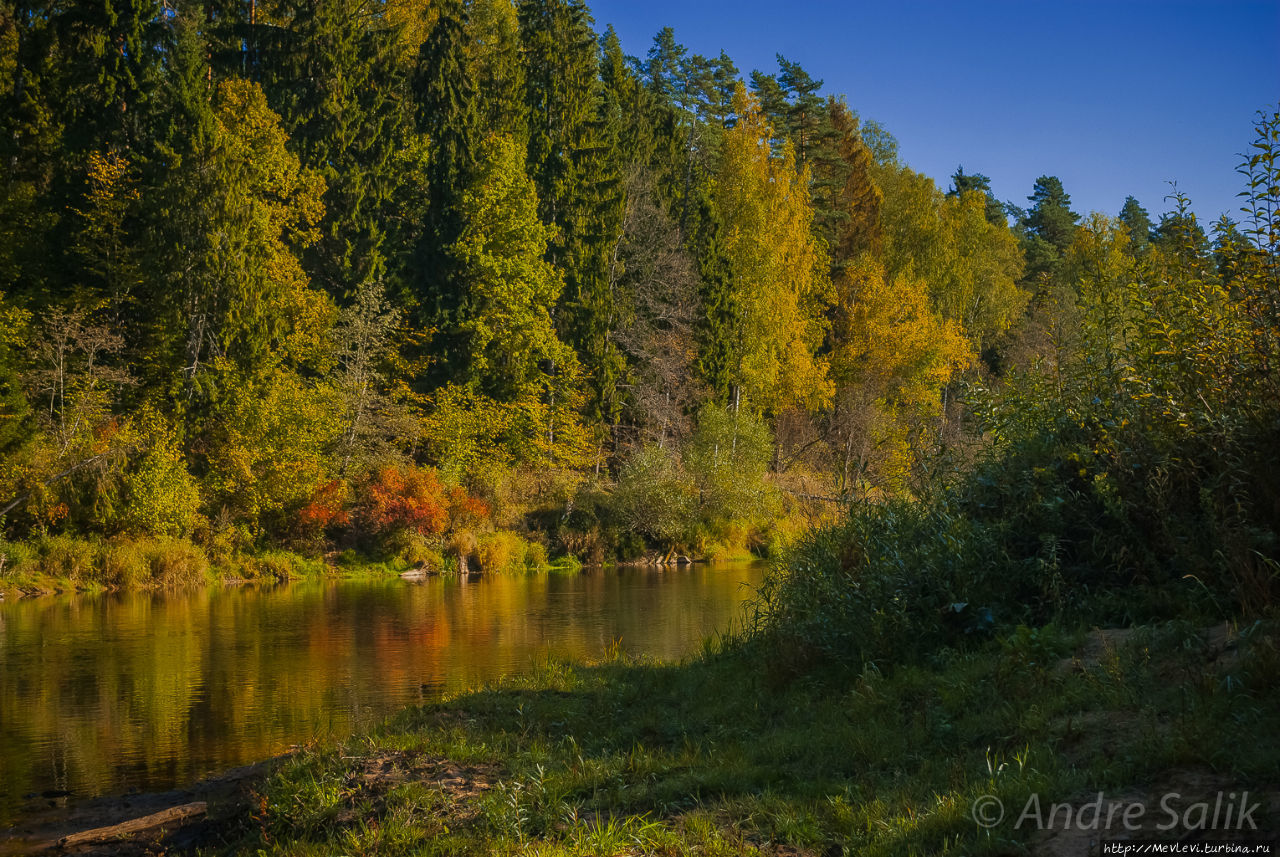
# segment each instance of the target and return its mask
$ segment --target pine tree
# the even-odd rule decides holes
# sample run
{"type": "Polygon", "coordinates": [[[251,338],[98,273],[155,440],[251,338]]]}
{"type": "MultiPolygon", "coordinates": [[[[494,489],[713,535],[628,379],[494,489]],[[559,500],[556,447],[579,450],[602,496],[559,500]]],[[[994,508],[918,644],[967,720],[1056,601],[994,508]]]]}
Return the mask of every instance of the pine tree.
{"type": "Polygon", "coordinates": [[[990,223],[1007,225],[1008,219],[1004,205],[997,200],[991,190],[989,177],[979,173],[965,174],[962,164],[952,176],[952,185],[948,192],[948,196],[963,198],[968,193],[982,193],[985,203],[985,211],[987,219],[990,223]]]}
{"type": "Polygon", "coordinates": [[[782,91],[789,101],[784,114],[786,135],[795,145],[797,166],[802,168],[808,164],[815,150],[822,145],[820,137],[829,136],[829,115],[824,109],[824,100],[819,94],[823,81],[814,79],[797,63],[789,61],[781,54],[777,54],[777,60],[780,70],[777,80],[782,91]]]}
{"type": "Polygon", "coordinates": [[[1023,231],[1023,244],[1027,262],[1026,271],[1029,279],[1039,279],[1056,271],[1063,254],[1072,241],[1079,216],[1070,209],[1070,199],[1057,177],[1042,176],[1035,181],[1032,195],[1028,197],[1032,205],[1020,222],[1020,227],[1023,231]]]}
{"type": "Polygon", "coordinates": [[[1151,240],[1153,229],[1149,213],[1145,210],[1133,196],[1127,196],[1119,215],[1119,221],[1128,229],[1130,238],[1129,249],[1136,255],[1148,246],[1151,240]]]}
{"type": "Polygon", "coordinates": [[[789,110],[786,94],[777,77],[754,69],[750,76],[750,89],[758,104],[759,109],[775,136],[770,141],[772,146],[779,147],[785,142],[789,110]]]}

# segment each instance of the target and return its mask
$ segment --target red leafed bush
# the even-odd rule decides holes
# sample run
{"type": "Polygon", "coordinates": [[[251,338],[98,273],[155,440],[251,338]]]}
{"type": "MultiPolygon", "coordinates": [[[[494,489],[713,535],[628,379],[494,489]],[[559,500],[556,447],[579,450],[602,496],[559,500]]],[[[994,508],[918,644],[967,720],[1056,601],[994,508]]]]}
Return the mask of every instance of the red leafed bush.
{"type": "Polygon", "coordinates": [[[300,529],[307,532],[322,532],[332,526],[342,526],[349,523],[349,516],[345,508],[346,486],[341,480],[332,480],[320,485],[312,494],[308,501],[298,512],[298,524],[300,529]]]}
{"type": "Polygon", "coordinates": [[[453,527],[475,528],[488,518],[490,514],[489,506],[484,501],[469,494],[461,487],[453,487],[449,493],[450,513],[453,527]]]}
{"type": "Polygon", "coordinates": [[[414,531],[424,535],[442,534],[449,526],[449,498],[434,472],[407,467],[386,467],[378,472],[368,487],[364,505],[364,516],[374,532],[383,533],[406,530],[414,531]]]}

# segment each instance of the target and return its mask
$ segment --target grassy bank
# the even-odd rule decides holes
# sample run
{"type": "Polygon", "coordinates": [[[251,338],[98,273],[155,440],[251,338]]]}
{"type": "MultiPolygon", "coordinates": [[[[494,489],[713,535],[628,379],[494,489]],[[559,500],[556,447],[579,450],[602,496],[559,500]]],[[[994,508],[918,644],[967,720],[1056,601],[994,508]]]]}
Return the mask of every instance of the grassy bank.
{"type": "MultiPolygon", "coordinates": [[[[177,588],[242,582],[396,576],[412,570],[456,575],[460,570],[459,556],[411,543],[396,551],[373,556],[356,550],[330,551],[321,556],[280,548],[238,552],[213,552],[187,539],[160,537],[87,537],[56,535],[15,542],[0,540],[0,592],[26,596],[58,593],[177,588]]],[[[578,573],[584,564],[572,553],[550,558],[544,545],[513,532],[499,531],[483,535],[470,546],[468,572],[515,574],[555,572],[578,573]]],[[[723,562],[748,561],[760,558],[745,546],[714,544],[698,561],[723,562]]],[[[622,564],[651,566],[663,554],[653,554],[622,564]]]]}
{"type": "MultiPolygon", "coordinates": [[[[370,556],[355,551],[331,552],[322,557],[280,548],[233,552],[211,551],[187,539],[160,537],[83,537],[56,534],[13,543],[0,540],[0,592],[33,595],[70,592],[177,588],[251,581],[278,581],[334,577],[395,576],[413,568],[427,568],[434,572],[457,572],[457,558],[436,553],[424,557],[408,551],[388,556],[370,556]]],[[[529,543],[512,533],[493,533],[476,548],[484,563],[473,562],[470,569],[510,573],[582,567],[571,558],[548,561],[545,551],[529,550],[529,543]]]]}
{"type": "Polygon", "coordinates": [[[531,675],[403,714],[374,733],[294,754],[261,788],[250,811],[231,817],[208,852],[290,854],[798,855],[855,854],[1011,854],[1044,851],[1054,838],[1014,822],[1033,793],[1045,803],[1086,804],[1099,792],[1149,804],[1148,827],[1161,820],[1159,796],[1179,791],[1181,807],[1223,790],[1252,789],[1266,804],[1255,815],[1261,830],[1280,830],[1274,772],[1280,768],[1280,624],[1270,620],[1244,627],[1165,624],[1116,633],[1023,629],[966,654],[949,650],[915,666],[785,680],[771,672],[752,644],[728,644],[680,666],[620,658],[588,667],[546,663],[531,675]],[[989,830],[974,823],[973,802],[986,794],[1002,799],[1007,817],[989,830]]]}

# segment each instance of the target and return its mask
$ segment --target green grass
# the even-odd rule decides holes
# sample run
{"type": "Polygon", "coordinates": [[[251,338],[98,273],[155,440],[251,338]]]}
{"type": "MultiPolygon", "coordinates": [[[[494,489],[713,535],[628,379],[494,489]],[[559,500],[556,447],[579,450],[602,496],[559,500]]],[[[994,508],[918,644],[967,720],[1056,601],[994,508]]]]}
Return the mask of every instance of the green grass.
{"type": "Polygon", "coordinates": [[[1280,770],[1280,623],[1237,629],[1227,649],[1190,626],[1172,624],[1134,631],[1119,643],[1046,629],[1022,630],[975,652],[948,652],[885,675],[873,670],[778,682],[753,644],[712,645],[702,657],[677,666],[616,658],[591,666],[542,663],[533,674],[400,715],[373,733],[296,753],[265,783],[253,812],[230,822],[228,853],[304,854],[793,855],[1025,854],[1031,834],[1006,823],[985,831],[970,817],[974,799],[993,794],[1011,808],[1023,807],[1033,792],[1049,803],[1150,788],[1173,772],[1208,771],[1238,787],[1258,787],[1280,770]]]}
{"type": "Polygon", "coordinates": [[[311,579],[328,576],[369,576],[394,574],[393,570],[377,563],[345,564],[337,568],[319,559],[283,550],[268,550],[225,557],[215,564],[200,546],[184,539],[141,537],[80,537],[61,535],[38,537],[26,542],[0,542],[0,590],[28,594],[176,588],[217,584],[227,580],[260,580],[311,579]]]}
{"type": "MultiPolygon", "coordinates": [[[[163,537],[93,536],[52,535],[14,542],[0,540],[0,591],[32,595],[57,593],[176,588],[248,581],[314,580],[323,578],[364,579],[396,576],[416,565],[400,557],[376,558],[349,549],[330,559],[278,548],[209,552],[189,540],[163,537]]],[[[583,565],[570,555],[552,561],[512,532],[494,535],[519,547],[519,556],[507,557],[488,571],[506,574],[559,572],[578,573],[583,565]]],[[[436,561],[427,565],[448,572],[457,570],[456,559],[453,563],[436,561]]]]}

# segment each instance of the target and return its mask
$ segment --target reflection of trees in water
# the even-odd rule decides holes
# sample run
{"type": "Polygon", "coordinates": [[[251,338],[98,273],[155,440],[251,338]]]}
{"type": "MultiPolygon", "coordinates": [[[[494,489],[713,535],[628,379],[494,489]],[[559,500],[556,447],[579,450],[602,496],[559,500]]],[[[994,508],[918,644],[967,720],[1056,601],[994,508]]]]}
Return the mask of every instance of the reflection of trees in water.
{"type": "Polygon", "coordinates": [[[346,734],[399,708],[527,668],[541,658],[596,658],[618,639],[626,651],[673,659],[695,649],[703,637],[737,619],[745,582],[759,582],[759,568],[733,566],[657,572],[648,570],[491,578],[465,584],[455,578],[436,578],[415,586],[396,580],[298,584],[267,589],[248,588],[45,598],[0,605],[0,747],[0,826],[11,820],[27,792],[66,788],[76,795],[168,788],[218,770],[264,758],[315,736],[346,734]]]}

